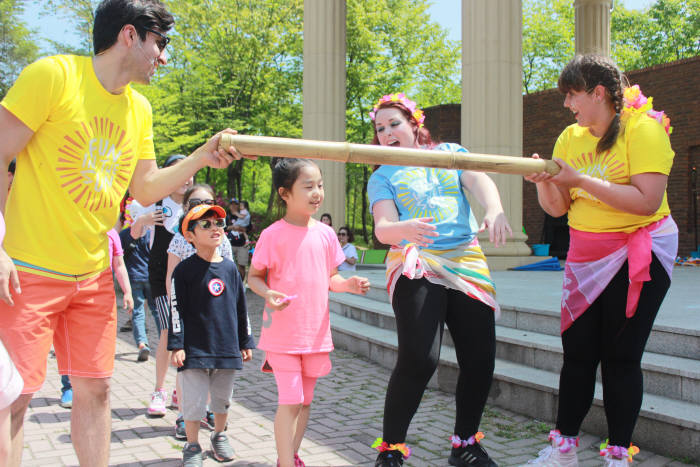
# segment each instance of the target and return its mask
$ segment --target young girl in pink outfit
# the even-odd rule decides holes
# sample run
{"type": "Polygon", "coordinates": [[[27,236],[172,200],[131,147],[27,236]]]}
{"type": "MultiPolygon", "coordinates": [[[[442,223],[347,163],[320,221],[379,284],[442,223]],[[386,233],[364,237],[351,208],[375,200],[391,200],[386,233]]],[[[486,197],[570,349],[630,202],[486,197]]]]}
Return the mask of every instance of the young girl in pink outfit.
{"type": "Polygon", "coordinates": [[[364,294],[369,288],[369,280],[355,276],[345,279],[337,273],[337,268],[346,258],[332,228],[312,218],[323,202],[324,192],[320,169],[313,161],[301,159],[280,159],[273,168],[273,184],[286,210],[284,217],[263,230],[256,245],[249,274],[248,284],[253,291],[265,299],[262,330],[258,348],[267,351],[263,371],[273,371],[278,388],[278,409],[275,417],[274,428],[279,467],[300,467],[305,465],[297,455],[309,419],[310,407],[317,378],[327,375],[331,368],[329,353],[333,349],[328,308],[328,291],[364,294]]]}

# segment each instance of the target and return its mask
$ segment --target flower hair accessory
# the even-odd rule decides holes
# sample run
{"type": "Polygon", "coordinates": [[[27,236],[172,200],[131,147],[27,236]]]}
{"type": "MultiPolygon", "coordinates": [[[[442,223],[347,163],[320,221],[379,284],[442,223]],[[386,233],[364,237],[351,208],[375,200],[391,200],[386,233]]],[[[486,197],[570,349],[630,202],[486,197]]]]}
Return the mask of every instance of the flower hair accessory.
{"type": "Polygon", "coordinates": [[[415,102],[408,99],[404,93],[399,92],[399,93],[388,94],[381,97],[373,107],[373,110],[368,113],[372,121],[375,121],[376,113],[381,105],[386,103],[395,102],[400,103],[406,107],[411,114],[412,119],[416,122],[419,128],[423,127],[425,116],[422,110],[418,109],[415,102]]]}
{"type": "Polygon", "coordinates": [[[463,440],[456,434],[450,437],[450,440],[453,447],[456,448],[464,447],[478,443],[484,438],[483,432],[478,432],[465,440],[463,440]]]}
{"type": "Polygon", "coordinates": [[[641,91],[639,85],[634,85],[626,88],[623,94],[624,103],[623,114],[637,114],[646,113],[649,117],[653,118],[663,126],[668,136],[672,133],[673,127],[671,127],[669,118],[664,111],[658,111],[654,110],[652,105],[653,97],[646,97],[641,91]]]}
{"type": "Polygon", "coordinates": [[[411,453],[411,449],[404,443],[390,444],[386,443],[381,437],[375,440],[371,447],[378,450],[380,452],[395,450],[400,452],[404,459],[410,458],[411,453]]]}
{"type": "Polygon", "coordinates": [[[639,453],[639,448],[631,443],[629,448],[625,448],[620,446],[609,446],[609,439],[606,439],[600,446],[600,455],[603,456],[613,457],[622,459],[623,458],[627,458],[628,462],[632,462],[633,456],[639,453]]]}

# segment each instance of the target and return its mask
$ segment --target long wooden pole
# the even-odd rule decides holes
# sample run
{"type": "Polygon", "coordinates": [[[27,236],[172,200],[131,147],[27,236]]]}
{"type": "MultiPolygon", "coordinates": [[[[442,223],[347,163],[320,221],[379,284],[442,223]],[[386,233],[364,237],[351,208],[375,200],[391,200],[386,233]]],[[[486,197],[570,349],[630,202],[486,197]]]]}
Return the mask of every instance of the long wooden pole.
{"type": "Polygon", "coordinates": [[[552,160],[448,151],[441,151],[349,143],[260,136],[223,134],[218,145],[222,148],[235,147],[241,154],[248,155],[279,157],[293,157],[379,165],[419,166],[450,169],[458,169],[509,174],[527,175],[538,172],[547,172],[554,175],[560,171],[559,166],[552,160]]]}

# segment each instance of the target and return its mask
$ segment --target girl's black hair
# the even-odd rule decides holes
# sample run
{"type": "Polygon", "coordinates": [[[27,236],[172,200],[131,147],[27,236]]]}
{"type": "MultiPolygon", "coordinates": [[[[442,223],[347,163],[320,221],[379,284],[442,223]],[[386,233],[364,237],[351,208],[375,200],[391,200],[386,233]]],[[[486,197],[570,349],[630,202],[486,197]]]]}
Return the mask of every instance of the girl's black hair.
{"type": "Polygon", "coordinates": [[[598,142],[596,152],[601,153],[612,148],[620,132],[620,116],[623,106],[623,92],[628,83],[626,78],[612,60],[608,57],[591,54],[575,56],[563,69],[558,80],[558,88],[562,95],[572,91],[592,93],[597,85],[602,85],[606,90],[606,94],[614,108],[615,116],[602,138],[598,142]]]}
{"type": "Polygon", "coordinates": [[[291,191],[293,184],[299,176],[301,169],[305,166],[314,166],[318,167],[311,159],[289,158],[273,158],[272,163],[273,168],[272,173],[272,178],[274,189],[277,194],[277,199],[278,207],[285,208],[286,204],[279,194],[279,189],[283,188],[288,191],[291,191]]]}
{"type": "Polygon", "coordinates": [[[330,222],[330,226],[332,226],[332,217],[330,213],[323,213],[320,217],[320,219],[322,219],[327,216],[330,222]]]}

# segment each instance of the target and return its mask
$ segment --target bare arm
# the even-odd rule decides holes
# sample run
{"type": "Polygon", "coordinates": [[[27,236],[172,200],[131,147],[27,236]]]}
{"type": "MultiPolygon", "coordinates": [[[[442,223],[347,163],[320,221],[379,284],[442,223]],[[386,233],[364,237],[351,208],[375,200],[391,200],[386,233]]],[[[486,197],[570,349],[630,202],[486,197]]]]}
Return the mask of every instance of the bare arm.
{"type": "Polygon", "coordinates": [[[285,301],[286,294],[276,291],[268,287],[266,281],[267,269],[257,269],[251,263],[248,274],[248,286],[257,294],[266,300],[266,305],[275,310],[280,310],[285,308],[289,305],[289,301],[285,301]]]}
{"type": "MultiPolygon", "coordinates": [[[[0,106],[0,163],[4,164],[4,171],[6,171],[9,164],[16,155],[21,152],[31,139],[34,132],[4,107],[0,106]]],[[[0,299],[10,305],[14,304],[10,290],[10,286],[15,293],[21,293],[19,279],[14,264],[2,247],[0,247],[0,299]]],[[[4,213],[8,189],[8,179],[4,172],[0,172],[0,211],[4,213]]]]}
{"type": "Polygon", "coordinates": [[[385,244],[394,245],[400,244],[403,240],[423,246],[427,246],[434,241],[429,237],[434,237],[438,236],[435,225],[429,224],[434,218],[419,218],[399,221],[399,215],[393,200],[380,200],[375,203],[373,207],[373,214],[375,222],[375,234],[380,241],[385,244]]]}
{"type": "Polygon", "coordinates": [[[126,267],[122,256],[113,256],[113,268],[115,276],[123,293],[123,303],[124,309],[130,313],[133,311],[134,306],[131,287],[126,267]]]}
{"type": "Polygon", "coordinates": [[[560,159],[554,159],[563,168],[557,175],[551,178],[551,182],[567,189],[578,187],[592,195],[602,202],[618,210],[632,214],[643,216],[653,215],[660,207],[666,188],[668,176],[660,173],[643,173],[630,176],[630,184],[618,184],[580,173],[560,159]]]}
{"type": "Polygon", "coordinates": [[[501,202],[499,193],[496,185],[493,181],[486,173],[468,171],[464,170],[461,175],[460,180],[462,184],[469,192],[473,194],[481,206],[485,208],[485,213],[482,226],[480,228],[480,232],[488,228],[490,242],[497,246],[505,244],[507,235],[512,235],[512,230],[505,215],[501,202]]]}
{"type": "Polygon", "coordinates": [[[353,276],[347,279],[343,278],[338,272],[336,267],[331,273],[329,289],[334,292],[345,292],[359,294],[365,294],[371,285],[369,281],[366,277],[353,276]]]}
{"type": "MultiPolygon", "coordinates": [[[[218,148],[221,133],[237,134],[235,130],[227,129],[218,133],[197,149],[188,157],[179,163],[163,169],[158,169],[155,160],[140,160],[137,164],[130,185],[130,192],[139,203],[145,206],[152,204],[159,200],[164,198],[181,186],[200,169],[208,166],[214,168],[225,168],[233,161],[243,157],[231,146],[226,151],[218,148]]],[[[254,157],[245,156],[254,160],[254,157]]]]}
{"type": "Polygon", "coordinates": [[[167,296],[170,297],[171,295],[171,287],[172,275],[175,268],[181,261],[181,258],[172,253],[168,253],[167,267],[166,272],[166,286],[167,296]]]}
{"type": "MultiPolygon", "coordinates": [[[[562,186],[557,185],[551,181],[552,175],[546,172],[532,174],[523,178],[528,181],[536,184],[539,204],[546,213],[553,217],[560,217],[567,213],[571,202],[571,198],[568,189],[562,186]]],[[[538,154],[533,154],[533,158],[538,159],[540,158],[538,154]]]]}

